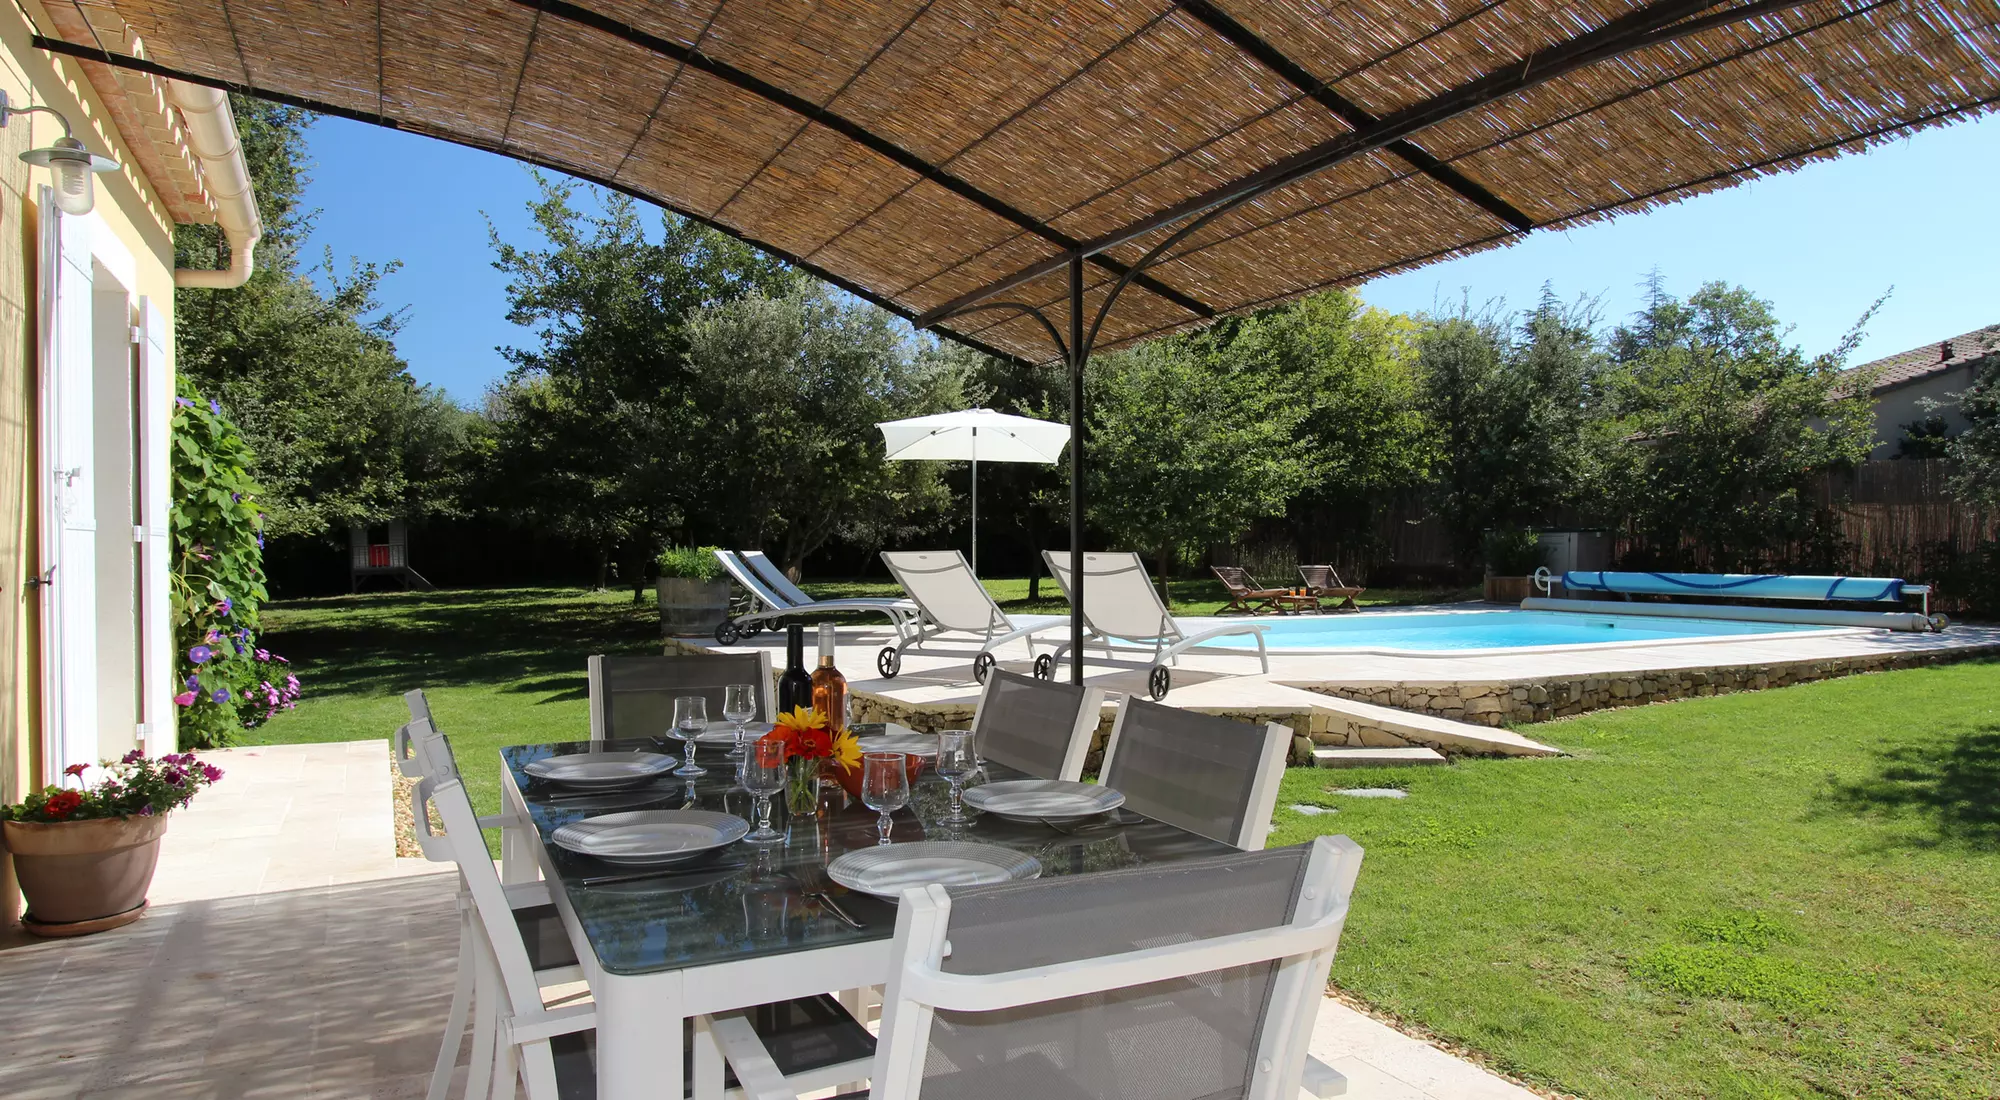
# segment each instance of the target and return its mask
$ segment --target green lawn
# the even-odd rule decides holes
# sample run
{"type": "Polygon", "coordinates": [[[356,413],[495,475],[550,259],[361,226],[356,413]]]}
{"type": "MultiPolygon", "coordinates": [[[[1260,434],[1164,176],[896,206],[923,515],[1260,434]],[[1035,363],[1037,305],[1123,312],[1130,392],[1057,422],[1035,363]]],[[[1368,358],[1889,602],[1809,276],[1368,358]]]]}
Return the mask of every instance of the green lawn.
{"type": "MultiPolygon", "coordinates": [[[[1345,831],[1369,850],[1334,979],[1352,994],[1480,1053],[1497,1067],[1538,1083],[1587,1097],[2000,1097],[2000,665],[1991,662],[1843,679],[1780,690],[1617,711],[1535,728],[1574,755],[1554,760],[1472,761],[1432,770],[1290,772],[1273,844],[1345,831]],[[1328,787],[1400,786],[1410,797],[1375,801],[1329,794],[1328,787]],[[1288,807],[1309,802],[1338,813],[1306,817],[1288,807]]],[[[300,708],[245,738],[258,743],[383,738],[404,719],[400,691],[422,685],[467,766],[467,781],[483,810],[497,806],[495,747],[585,734],[584,655],[655,650],[657,617],[625,594],[543,589],[349,597],[278,604],[268,613],[266,641],[297,664],[308,693],[300,708]]],[[[1175,596],[1191,614],[1220,599],[1194,582],[1175,596]]],[[[1005,602],[1025,598],[1025,580],[990,585],[1005,602]]]]}

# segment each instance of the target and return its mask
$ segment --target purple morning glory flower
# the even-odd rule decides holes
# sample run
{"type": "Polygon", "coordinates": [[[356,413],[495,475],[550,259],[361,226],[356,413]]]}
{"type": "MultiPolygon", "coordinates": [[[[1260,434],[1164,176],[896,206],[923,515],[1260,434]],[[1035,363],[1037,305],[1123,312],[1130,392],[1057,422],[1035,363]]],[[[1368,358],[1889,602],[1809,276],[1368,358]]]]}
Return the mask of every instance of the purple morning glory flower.
{"type": "Polygon", "coordinates": [[[199,685],[198,675],[190,674],[185,681],[185,688],[190,691],[198,689],[199,685]]]}
{"type": "Polygon", "coordinates": [[[189,398],[181,397],[176,397],[176,404],[185,408],[191,408],[195,406],[195,402],[189,398]]]}
{"type": "Polygon", "coordinates": [[[211,696],[212,701],[218,704],[223,704],[229,702],[230,696],[229,691],[225,688],[217,688],[211,696]]]}
{"type": "Polygon", "coordinates": [[[206,662],[214,656],[214,652],[208,645],[200,644],[191,648],[187,654],[190,661],[198,665],[206,662]]]}
{"type": "Polygon", "coordinates": [[[222,411],[219,401],[211,398],[209,405],[212,413],[216,415],[221,415],[222,411]]]}
{"type": "Polygon", "coordinates": [[[268,650],[260,648],[254,651],[254,655],[255,659],[261,662],[268,662],[270,659],[270,654],[268,650]]]}
{"type": "Polygon", "coordinates": [[[233,600],[229,598],[225,598],[216,605],[216,609],[219,615],[228,616],[231,612],[233,608],[233,600]]]}

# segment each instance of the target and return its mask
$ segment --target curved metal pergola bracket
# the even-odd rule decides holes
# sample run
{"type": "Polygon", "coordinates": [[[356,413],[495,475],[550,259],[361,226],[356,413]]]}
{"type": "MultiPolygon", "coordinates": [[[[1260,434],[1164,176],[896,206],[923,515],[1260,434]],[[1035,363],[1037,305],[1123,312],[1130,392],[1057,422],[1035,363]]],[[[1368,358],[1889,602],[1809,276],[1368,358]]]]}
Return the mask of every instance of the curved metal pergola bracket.
{"type": "MultiPolygon", "coordinates": [[[[1019,315],[1031,316],[1041,325],[1056,348],[1060,359],[1067,361],[1070,356],[1068,345],[1056,327],[1040,307],[1017,301],[998,301],[977,303],[940,315],[932,324],[940,324],[952,318],[979,312],[1004,310],[1019,315]]],[[[1134,273],[1128,272],[1122,279],[1129,280],[1134,273]]]]}

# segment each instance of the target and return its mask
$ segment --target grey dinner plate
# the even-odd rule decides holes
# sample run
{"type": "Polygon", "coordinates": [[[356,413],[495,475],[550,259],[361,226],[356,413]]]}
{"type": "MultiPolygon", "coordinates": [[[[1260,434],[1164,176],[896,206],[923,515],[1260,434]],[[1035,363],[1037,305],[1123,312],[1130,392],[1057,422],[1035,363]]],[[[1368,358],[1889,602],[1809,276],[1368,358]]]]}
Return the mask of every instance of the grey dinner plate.
{"type": "Polygon", "coordinates": [[[643,751],[594,751],[543,758],[529,762],[521,769],[531,777],[558,786],[586,790],[611,790],[643,784],[669,772],[678,762],[674,757],[643,751]]]}
{"type": "Polygon", "coordinates": [[[1030,855],[994,845],[947,841],[917,841],[848,851],[827,866],[826,874],[832,881],[851,890],[896,901],[905,888],[933,884],[952,886],[982,884],[1038,878],[1042,865],[1030,855]]]}
{"type": "Polygon", "coordinates": [[[733,843],[747,834],[750,827],[745,818],[703,810],[644,810],[602,815],[561,826],[551,834],[550,841],[565,850],[620,866],[651,867],[686,861],[733,843]]]}
{"type": "Polygon", "coordinates": [[[1122,805],[1125,799],[1122,793],[1102,786],[1077,782],[1035,779],[994,782],[964,790],[963,801],[969,808],[1013,821],[1036,822],[1077,820],[1108,812],[1122,805]]]}

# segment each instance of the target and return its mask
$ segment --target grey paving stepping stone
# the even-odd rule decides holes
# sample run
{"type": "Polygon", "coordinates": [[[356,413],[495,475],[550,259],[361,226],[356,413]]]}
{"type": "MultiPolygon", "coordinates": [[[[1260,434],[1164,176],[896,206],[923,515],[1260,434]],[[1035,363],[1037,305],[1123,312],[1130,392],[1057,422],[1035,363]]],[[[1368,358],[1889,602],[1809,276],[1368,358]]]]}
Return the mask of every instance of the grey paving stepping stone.
{"type": "Polygon", "coordinates": [[[1392,788],[1359,788],[1343,789],[1327,788],[1325,793],[1352,797],[1373,798],[1402,799],[1408,797],[1408,792],[1400,789],[1392,788]]]}
{"type": "Polygon", "coordinates": [[[1290,808],[1301,815],[1314,816],[1337,813],[1338,809],[1308,804],[1294,804],[1290,808]]]}

